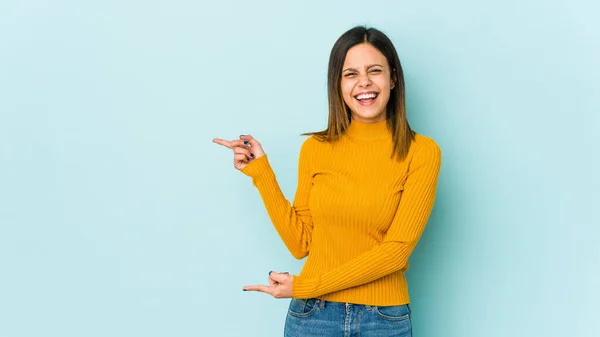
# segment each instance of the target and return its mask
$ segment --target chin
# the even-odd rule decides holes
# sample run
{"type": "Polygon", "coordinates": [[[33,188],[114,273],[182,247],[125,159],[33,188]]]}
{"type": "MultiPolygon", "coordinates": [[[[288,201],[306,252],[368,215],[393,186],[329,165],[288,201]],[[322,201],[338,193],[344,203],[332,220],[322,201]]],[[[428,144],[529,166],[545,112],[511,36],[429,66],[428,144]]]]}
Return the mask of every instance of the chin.
{"type": "Polygon", "coordinates": [[[372,112],[374,113],[366,112],[359,112],[361,113],[354,112],[353,114],[353,119],[369,121],[370,120],[377,121],[381,121],[386,119],[385,111],[381,112],[372,112]]]}

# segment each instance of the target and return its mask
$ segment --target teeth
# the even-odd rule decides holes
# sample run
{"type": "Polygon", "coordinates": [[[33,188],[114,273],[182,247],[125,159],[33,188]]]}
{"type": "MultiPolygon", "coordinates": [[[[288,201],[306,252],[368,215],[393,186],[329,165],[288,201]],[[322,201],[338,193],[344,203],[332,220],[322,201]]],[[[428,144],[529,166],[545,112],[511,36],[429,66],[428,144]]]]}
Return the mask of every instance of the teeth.
{"type": "Polygon", "coordinates": [[[355,97],[360,100],[365,99],[374,98],[378,95],[374,93],[371,93],[367,94],[362,94],[355,97]]]}

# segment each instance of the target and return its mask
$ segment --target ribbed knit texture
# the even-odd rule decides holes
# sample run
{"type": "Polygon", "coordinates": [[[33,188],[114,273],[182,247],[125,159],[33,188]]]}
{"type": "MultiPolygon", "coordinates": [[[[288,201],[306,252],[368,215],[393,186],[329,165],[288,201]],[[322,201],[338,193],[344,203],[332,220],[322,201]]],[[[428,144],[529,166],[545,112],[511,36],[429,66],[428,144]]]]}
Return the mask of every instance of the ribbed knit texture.
{"type": "Polygon", "coordinates": [[[272,223],[292,255],[299,259],[308,256],[300,274],[294,278],[293,290],[294,298],[318,298],[331,301],[383,306],[405,304],[410,302],[404,271],[408,268],[408,260],[424,229],[434,204],[438,174],[441,163],[441,150],[431,138],[417,134],[406,159],[400,162],[390,158],[393,142],[385,121],[374,123],[361,123],[353,120],[346,134],[336,142],[320,142],[313,136],[306,139],[300,150],[298,187],[292,205],[283,195],[266,155],[256,159],[241,171],[251,177],[261,196],[272,223]]]}

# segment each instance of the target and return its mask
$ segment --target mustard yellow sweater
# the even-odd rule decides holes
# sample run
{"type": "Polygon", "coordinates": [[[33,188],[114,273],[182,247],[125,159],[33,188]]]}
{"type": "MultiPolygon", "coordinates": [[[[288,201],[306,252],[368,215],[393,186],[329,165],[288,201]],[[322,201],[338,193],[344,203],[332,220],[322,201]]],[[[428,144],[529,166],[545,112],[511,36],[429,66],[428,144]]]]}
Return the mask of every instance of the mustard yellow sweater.
{"type": "Polygon", "coordinates": [[[293,205],[284,197],[266,155],[256,159],[241,171],[251,177],[261,196],[272,223],[292,255],[298,259],[308,256],[299,275],[295,277],[293,285],[294,298],[318,298],[330,301],[383,306],[410,303],[404,271],[408,268],[408,260],[426,225],[434,203],[438,174],[441,163],[441,150],[431,138],[417,134],[406,159],[401,162],[390,158],[393,144],[391,133],[387,130],[386,121],[368,124],[353,120],[345,135],[336,142],[320,142],[313,136],[306,139],[301,148],[299,158],[298,184],[293,205]]]}

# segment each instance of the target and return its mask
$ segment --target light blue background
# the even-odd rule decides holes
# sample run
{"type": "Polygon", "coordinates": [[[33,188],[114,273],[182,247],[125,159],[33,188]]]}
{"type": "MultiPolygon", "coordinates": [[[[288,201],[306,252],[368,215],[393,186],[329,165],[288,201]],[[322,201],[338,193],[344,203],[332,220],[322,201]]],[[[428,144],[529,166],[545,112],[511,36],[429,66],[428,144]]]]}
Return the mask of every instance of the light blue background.
{"type": "Polygon", "coordinates": [[[600,28],[597,2],[556,0],[496,1],[217,1],[9,1],[0,2],[0,336],[280,336],[289,300],[276,300],[264,294],[241,292],[243,285],[266,283],[268,270],[299,272],[303,262],[294,260],[279,239],[249,178],[232,168],[232,153],[211,142],[213,137],[233,138],[251,132],[265,147],[286,196],[293,197],[301,132],[321,130],[326,123],[326,71],[329,52],[337,37],[356,24],[370,24],[386,32],[395,43],[405,69],[410,121],[414,129],[435,139],[444,151],[436,207],[408,270],[415,337],[593,336],[597,334],[600,264],[598,205],[599,199],[600,28]]]}

